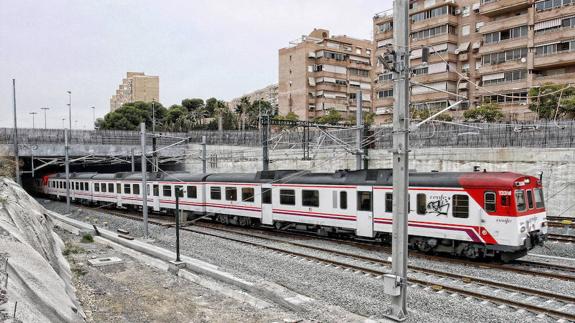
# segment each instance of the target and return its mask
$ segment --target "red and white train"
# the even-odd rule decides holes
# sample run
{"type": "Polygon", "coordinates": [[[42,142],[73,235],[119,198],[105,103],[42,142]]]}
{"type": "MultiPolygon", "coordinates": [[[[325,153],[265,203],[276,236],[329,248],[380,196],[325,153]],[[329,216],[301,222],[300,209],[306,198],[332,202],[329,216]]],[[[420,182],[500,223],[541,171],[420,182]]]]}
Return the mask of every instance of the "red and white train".
{"type": "MultiPolygon", "coordinates": [[[[389,241],[392,229],[392,172],[389,168],[357,171],[340,170],[334,173],[316,173],[292,170],[263,171],[255,173],[192,174],[186,173],[148,174],[148,206],[155,211],[175,210],[175,187],[181,188],[180,208],[190,214],[207,215],[220,222],[239,225],[273,225],[277,228],[293,228],[317,231],[323,234],[352,235],[389,241]]],[[[448,253],[470,258],[499,257],[505,261],[521,257],[535,246],[543,244],[547,231],[544,197],[540,178],[509,172],[468,172],[446,173],[437,172],[423,173],[410,173],[409,202],[409,242],[411,247],[426,252],[448,253]]],[[[110,204],[119,207],[142,207],[141,173],[74,173],[70,175],[71,200],[84,203],[110,204]]],[[[42,178],[41,192],[55,198],[66,197],[65,174],[55,174],[42,178]]]]}

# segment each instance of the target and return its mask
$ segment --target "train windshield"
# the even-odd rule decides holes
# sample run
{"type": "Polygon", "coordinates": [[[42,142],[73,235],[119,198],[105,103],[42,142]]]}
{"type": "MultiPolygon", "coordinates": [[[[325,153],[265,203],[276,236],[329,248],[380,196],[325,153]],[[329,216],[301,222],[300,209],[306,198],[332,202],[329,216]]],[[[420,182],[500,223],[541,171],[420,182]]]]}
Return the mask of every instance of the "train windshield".
{"type": "Polygon", "coordinates": [[[521,190],[516,190],[515,192],[516,208],[518,209],[516,210],[521,212],[526,210],[526,206],[525,191],[521,190]]]}
{"type": "Polygon", "coordinates": [[[543,191],[541,188],[535,188],[534,191],[536,208],[545,208],[543,191]]]}

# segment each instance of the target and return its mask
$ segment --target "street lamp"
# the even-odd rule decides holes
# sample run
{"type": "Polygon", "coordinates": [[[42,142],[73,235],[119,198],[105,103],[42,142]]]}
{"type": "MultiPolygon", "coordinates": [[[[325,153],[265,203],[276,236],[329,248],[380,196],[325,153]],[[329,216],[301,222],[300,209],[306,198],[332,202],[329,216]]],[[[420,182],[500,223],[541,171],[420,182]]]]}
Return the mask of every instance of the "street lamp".
{"type": "Polygon", "coordinates": [[[71,91],[67,91],[67,92],[69,96],[69,101],[68,105],[69,109],[69,129],[72,130],[72,126],[71,111],[71,91]]]}
{"type": "Polygon", "coordinates": [[[46,114],[47,110],[49,110],[49,108],[47,107],[43,107],[40,109],[44,110],[44,129],[47,129],[47,123],[46,119],[47,121],[46,114]]]}
{"type": "Polygon", "coordinates": [[[36,112],[31,112],[28,114],[32,115],[33,127],[31,128],[35,129],[35,115],[39,113],[36,112]]]}

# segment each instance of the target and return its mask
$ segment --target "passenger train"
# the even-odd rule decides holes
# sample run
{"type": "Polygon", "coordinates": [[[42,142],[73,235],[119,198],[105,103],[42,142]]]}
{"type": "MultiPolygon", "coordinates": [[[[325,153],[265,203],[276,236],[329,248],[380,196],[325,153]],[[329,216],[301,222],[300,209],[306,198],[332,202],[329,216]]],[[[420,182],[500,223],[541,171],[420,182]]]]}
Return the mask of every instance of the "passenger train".
{"type": "MultiPolygon", "coordinates": [[[[191,215],[202,215],[223,223],[245,226],[260,225],[274,226],[279,229],[304,229],[326,235],[346,235],[390,241],[392,228],[392,172],[389,168],[357,171],[342,170],[331,173],[317,173],[293,170],[278,170],[247,173],[194,174],[184,173],[147,173],[147,203],[149,208],[159,212],[171,212],[175,207],[175,189],[180,188],[180,209],[191,215]]],[[[414,172],[410,174],[409,199],[409,247],[425,252],[446,253],[474,259],[496,257],[506,261],[522,257],[531,249],[545,241],[547,232],[544,197],[540,178],[509,172],[414,172]]],[[[70,177],[72,201],[94,204],[109,204],[117,207],[142,208],[141,173],[72,173],[70,177]]],[[[65,198],[66,176],[60,173],[43,177],[40,184],[41,192],[53,198],[65,198]]]]}

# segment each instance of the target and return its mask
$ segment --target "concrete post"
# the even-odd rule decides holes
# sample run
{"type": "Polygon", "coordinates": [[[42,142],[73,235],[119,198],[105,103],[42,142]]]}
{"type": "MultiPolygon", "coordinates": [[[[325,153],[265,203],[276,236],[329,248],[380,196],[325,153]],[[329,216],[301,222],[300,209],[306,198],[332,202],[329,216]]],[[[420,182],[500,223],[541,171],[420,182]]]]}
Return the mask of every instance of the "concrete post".
{"type": "Polygon", "coordinates": [[[135,171],[135,162],[134,149],[131,149],[131,172],[134,173],[135,171]]]}
{"type": "Polygon", "coordinates": [[[393,34],[395,58],[394,66],[395,72],[395,96],[393,120],[393,212],[392,239],[392,272],[396,288],[399,288],[399,294],[393,294],[390,318],[401,322],[407,318],[407,307],[406,303],[407,283],[408,231],[408,202],[409,168],[408,164],[409,114],[409,60],[408,37],[409,33],[408,16],[408,0],[395,0],[393,8],[394,18],[393,34]]]}
{"type": "Polygon", "coordinates": [[[269,154],[268,147],[269,149],[268,142],[268,116],[266,115],[267,116],[262,116],[261,123],[261,129],[262,159],[263,163],[262,168],[263,172],[269,170],[269,154]]]}
{"type": "Polygon", "coordinates": [[[177,186],[175,187],[176,209],[176,214],[175,218],[176,224],[176,262],[180,262],[180,232],[180,216],[179,201],[180,195],[182,192],[182,188],[181,188],[177,186]]]}
{"type": "Polygon", "coordinates": [[[202,158],[201,156],[202,162],[202,173],[205,174],[207,173],[207,149],[206,144],[207,146],[207,140],[206,136],[202,136],[202,143],[201,141],[202,149],[202,158]]]}
{"type": "Polygon", "coordinates": [[[65,166],[66,188],[66,211],[69,215],[71,211],[70,208],[70,189],[69,156],[69,150],[68,133],[68,129],[64,129],[64,136],[65,144],[64,148],[65,152],[65,166]]]}
{"type": "Polygon", "coordinates": [[[362,144],[363,136],[363,122],[362,99],[362,92],[363,91],[359,90],[356,95],[356,126],[357,127],[356,132],[356,169],[361,171],[363,164],[362,160],[363,158],[362,144]]]}
{"type": "Polygon", "coordinates": [[[15,79],[13,79],[13,102],[14,124],[14,145],[15,167],[15,173],[16,181],[18,185],[21,185],[20,171],[19,166],[19,160],[18,137],[17,117],[16,100],[16,90],[15,79]]]}
{"type": "Polygon", "coordinates": [[[147,194],[147,179],[146,162],[147,164],[146,157],[146,126],[143,121],[140,126],[141,130],[141,152],[142,150],[141,157],[142,187],[141,191],[142,197],[142,206],[144,229],[144,239],[148,239],[148,217],[147,194]]]}

